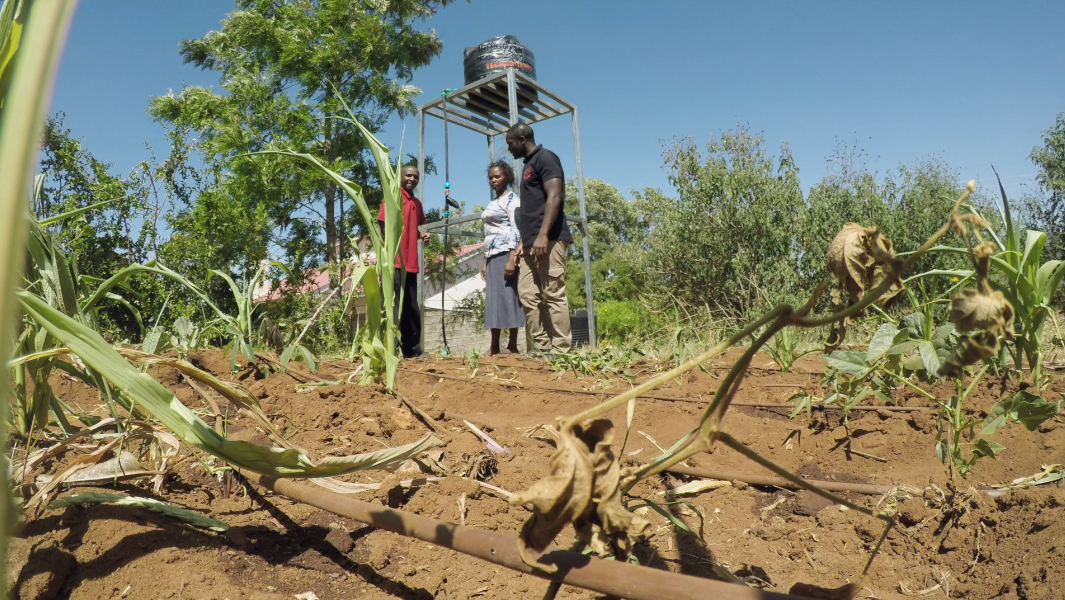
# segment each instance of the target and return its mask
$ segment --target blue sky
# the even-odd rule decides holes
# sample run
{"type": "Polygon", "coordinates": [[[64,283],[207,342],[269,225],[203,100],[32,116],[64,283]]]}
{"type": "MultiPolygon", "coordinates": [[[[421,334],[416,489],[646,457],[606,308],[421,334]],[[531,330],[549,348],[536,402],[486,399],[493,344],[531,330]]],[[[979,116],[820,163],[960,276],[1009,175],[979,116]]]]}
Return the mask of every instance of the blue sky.
{"type": "MultiPolygon", "coordinates": [[[[1031,185],[1036,170],[1027,157],[1058,112],[1065,111],[1065,2],[772,1],[722,2],[687,0],[542,0],[533,3],[508,0],[477,0],[452,4],[421,27],[435,29],[445,45],[442,54],[429,66],[416,72],[412,84],[424,89],[419,104],[462,85],[462,50],[495,35],[514,34],[535,52],[539,82],[579,107],[583,175],[605,180],[623,191],[655,186],[671,192],[662,161],[663,142],[689,135],[702,146],[710,136],[742,124],[765,136],[769,152],[776,154],[782,141],[790,144],[805,189],[824,177],[837,142],[855,145],[865,151],[869,168],[881,174],[903,162],[939,155],[964,177],[992,187],[994,162],[1013,196],[1031,185]]],[[[53,111],[67,112],[66,123],[96,156],[124,174],[146,155],[145,142],[165,156],[163,130],[144,114],[149,97],[180,90],[183,84],[217,85],[214,75],[181,64],[177,42],[214,30],[234,6],[228,0],[83,0],[77,11],[57,82],[53,111]]],[[[455,127],[449,139],[453,195],[478,205],[489,197],[485,177],[487,153],[484,137],[455,127]]],[[[573,173],[573,145],[568,117],[538,125],[537,140],[560,154],[569,175],[573,173]]],[[[405,126],[404,151],[417,149],[417,118],[393,119],[380,138],[397,147],[405,126]]],[[[443,161],[442,121],[428,119],[426,149],[443,161]]],[[[425,178],[427,208],[442,204],[442,176],[425,178]]]]}

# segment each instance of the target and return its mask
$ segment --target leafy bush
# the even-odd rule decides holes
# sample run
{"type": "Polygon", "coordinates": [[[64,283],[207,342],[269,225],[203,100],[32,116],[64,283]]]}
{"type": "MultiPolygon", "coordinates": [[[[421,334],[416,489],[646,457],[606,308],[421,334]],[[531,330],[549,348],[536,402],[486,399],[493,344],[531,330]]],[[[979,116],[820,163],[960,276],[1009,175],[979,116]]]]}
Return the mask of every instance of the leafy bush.
{"type": "Polygon", "coordinates": [[[608,341],[620,344],[631,343],[635,341],[651,339],[662,332],[666,326],[665,319],[658,313],[649,311],[645,305],[638,300],[612,300],[597,304],[597,330],[600,342],[608,341]]]}
{"type": "Polygon", "coordinates": [[[682,304],[700,307],[704,305],[736,315],[744,315],[779,302],[797,299],[802,290],[794,265],[799,253],[797,242],[806,208],[799,185],[798,170],[785,143],[778,157],[769,156],[763,146],[764,140],[742,127],[710,139],[704,154],[690,138],[677,141],[666,149],[665,162],[679,195],[676,200],[654,192],[639,199],[652,230],[647,243],[650,274],[648,281],[662,298],[672,297],[682,304]]]}

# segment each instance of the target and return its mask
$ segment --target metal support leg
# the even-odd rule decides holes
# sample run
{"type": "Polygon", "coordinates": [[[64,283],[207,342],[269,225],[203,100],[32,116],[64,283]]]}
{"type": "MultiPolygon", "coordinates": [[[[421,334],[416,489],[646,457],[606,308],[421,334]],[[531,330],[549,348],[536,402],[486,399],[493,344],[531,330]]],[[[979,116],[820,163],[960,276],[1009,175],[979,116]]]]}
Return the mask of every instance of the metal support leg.
{"type": "Polygon", "coordinates": [[[597,327],[594,307],[591,274],[591,265],[589,244],[588,221],[585,196],[585,190],[580,149],[577,109],[575,107],[571,113],[572,117],[573,138],[575,149],[576,175],[580,212],[582,235],[582,249],[584,266],[586,299],[588,316],[589,336],[589,343],[592,348],[597,348],[597,327]]]}
{"type": "MultiPolygon", "coordinates": [[[[417,191],[417,195],[420,199],[424,197],[424,190],[423,190],[425,175],[424,171],[425,165],[424,149],[425,125],[425,115],[424,111],[419,111],[418,122],[418,167],[420,176],[417,191]]],[[[402,156],[398,156],[397,160],[402,162],[402,156]]]]}
{"type": "MultiPolygon", "coordinates": [[[[417,291],[419,312],[421,324],[419,346],[424,352],[425,324],[424,298],[425,294],[424,275],[424,247],[419,234],[417,245],[418,245],[419,266],[417,291]]],[[[418,167],[420,175],[417,194],[418,198],[424,198],[423,186],[425,177],[424,172],[425,163],[424,150],[425,125],[424,116],[424,111],[419,111],[418,126],[418,167]]],[[[397,159],[402,162],[402,155],[397,159]]]]}
{"type": "Polygon", "coordinates": [[[426,289],[425,288],[424,274],[425,268],[424,249],[424,245],[419,234],[417,243],[418,253],[418,260],[419,270],[417,274],[417,292],[416,292],[421,325],[420,332],[419,346],[425,353],[425,347],[424,343],[425,335],[425,315],[424,302],[426,289]]]}
{"type": "MultiPolygon", "coordinates": [[[[494,136],[490,135],[487,135],[488,154],[489,160],[489,164],[493,164],[495,162],[494,141],[494,136]]],[[[495,199],[495,193],[489,184],[489,191],[490,193],[489,202],[495,199]]]]}
{"type": "MultiPolygon", "coordinates": [[[[507,69],[508,106],[509,108],[508,120],[511,126],[517,125],[519,117],[516,84],[516,77],[514,69],[507,69]]],[[[512,166],[515,173],[520,175],[521,171],[518,165],[517,159],[512,157],[512,166]]],[[[520,185],[518,192],[520,200],[520,185]]]]}

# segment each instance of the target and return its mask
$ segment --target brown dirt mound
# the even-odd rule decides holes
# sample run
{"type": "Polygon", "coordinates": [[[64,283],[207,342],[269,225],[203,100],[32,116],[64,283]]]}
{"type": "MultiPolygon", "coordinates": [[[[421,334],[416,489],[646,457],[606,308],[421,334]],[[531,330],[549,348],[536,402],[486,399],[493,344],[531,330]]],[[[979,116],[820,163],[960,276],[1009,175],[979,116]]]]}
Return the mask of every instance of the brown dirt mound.
{"type": "MultiPolygon", "coordinates": [[[[224,598],[290,599],[309,591],[322,600],[346,598],[541,598],[547,582],[336,516],[206,472],[202,463],[186,454],[168,476],[160,499],[225,521],[240,532],[228,536],[198,530],[145,510],[103,505],[43,511],[23,524],[13,545],[9,576],[17,597],[89,599],[224,598]]],[[[900,517],[857,595],[861,598],[945,597],[971,599],[1056,599],[1065,580],[1065,488],[1056,483],[992,498],[970,489],[1040,472],[1042,464],[1065,463],[1065,416],[1055,417],[1034,433],[1014,424],[992,436],[1008,448],[997,460],[983,460],[968,479],[951,483],[933,453],[936,413],[853,412],[846,420],[838,411],[819,411],[788,420],[786,410],[736,406],[726,415],[725,429],[764,456],[809,478],[929,489],[923,492],[900,491],[891,497],[845,496],[862,506],[896,507],[900,517]]],[[[553,372],[542,362],[507,356],[482,360],[477,370],[457,359],[420,359],[403,362],[398,395],[423,409],[448,439],[439,461],[449,477],[439,484],[403,490],[394,484],[419,474],[406,468],[395,474],[359,472],[343,480],[384,483],[382,490],[362,493],[360,498],[456,523],[515,534],[529,513],[461,475],[479,473],[492,485],[511,491],[523,490],[545,473],[554,444],[546,434],[527,435],[533,428],[595,404],[631,385],[625,377],[581,378],[553,372]],[[512,452],[493,461],[462,419],[473,421],[512,452]]],[[[833,588],[859,579],[884,524],[811,494],[735,483],[666,506],[698,536],[687,535],[648,507],[637,510],[653,524],[634,554],[643,565],[710,578],[740,578],[769,590],[786,591],[797,581],[833,588]]],[[[192,361],[251,389],[281,434],[316,457],[369,451],[414,441],[428,430],[400,399],[377,387],[344,384],[309,387],[303,375],[247,369],[232,376],[220,351],[194,353],[192,361]]],[[[693,401],[640,400],[625,448],[615,445],[625,465],[648,461],[694,426],[725,370],[714,367],[661,387],[656,394],[693,401]]],[[[818,395],[822,362],[813,356],[800,360],[792,373],[782,374],[760,356],[735,401],[776,404],[802,388],[818,395]]],[[[689,466],[767,476],[768,472],[726,448],[688,460],[689,466]]],[[[104,414],[94,391],[59,374],[52,385],[63,400],[85,413],[104,414]]],[[[151,372],[212,424],[209,406],[173,371],[163,368],[151,372]]],[[[636,495],[666,502],[665,491],[690,479],[665,474],[636,486],[636,495]]],[[[232,437],[268,442],[247,417],[231,413],[226,427],[232,437]]],[[[989,382],[973,398],[969,408],[980,414],[1010,390],[989,382]]],[[[316,377],[344,381],[356,366],[342,361],[324,366],[316,377]]],[[[115,484],[108,489],[151,497],[147,481],[115,484]]],[[[931,406],[926,398],[901,388],[895,401],[904,406],[931,406]]],[[[564,586],[558,598],[600,598],[596,594],[564,586]]],[[[656,367],[644,364],[635,377],[644,380],[656,367]]],[[[623,432],[625,410],[610,415],[623,432]]],[[[1058,379],[1047,397],[1055,401],[1063,385],[1058,379]]],[[[565,546],[573,540],[568,529],[557,542],[565,546]]],[[[47,464],[44,470],[53,474],[63,465],[47,464]]]]}

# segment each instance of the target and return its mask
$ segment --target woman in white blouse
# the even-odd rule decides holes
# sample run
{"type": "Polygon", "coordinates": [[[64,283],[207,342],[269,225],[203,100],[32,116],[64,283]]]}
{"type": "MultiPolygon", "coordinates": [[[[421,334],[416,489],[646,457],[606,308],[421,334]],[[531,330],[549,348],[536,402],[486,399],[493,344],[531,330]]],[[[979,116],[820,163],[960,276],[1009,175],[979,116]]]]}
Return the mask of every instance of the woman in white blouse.
{"type": "Polygon", "coordinates": [[[491,344],[488,356],[500,354],[500,334],[502,329],[509,329],[509,341],[507,351],[518,354],[517,340],[518,328],[525,326],[525,316],[517,294],[518,270],[518,259],[521,249],[520,237],[514,218],[515,210],[520,204],[517,195],[508,188],[514,181],[514,171],[506,161],[501,160],[490,164],[488,172],[489,184],[498,197],[491,201],[482,214],[485,230],[485,262],[480,275],[486,282],[485,309],[485,325],[491,332],[491,344]]]}

